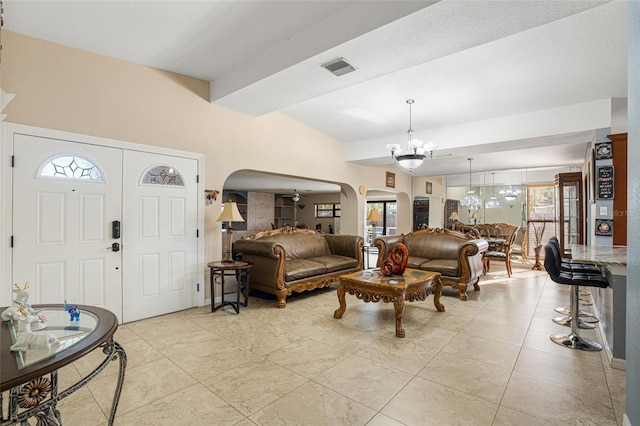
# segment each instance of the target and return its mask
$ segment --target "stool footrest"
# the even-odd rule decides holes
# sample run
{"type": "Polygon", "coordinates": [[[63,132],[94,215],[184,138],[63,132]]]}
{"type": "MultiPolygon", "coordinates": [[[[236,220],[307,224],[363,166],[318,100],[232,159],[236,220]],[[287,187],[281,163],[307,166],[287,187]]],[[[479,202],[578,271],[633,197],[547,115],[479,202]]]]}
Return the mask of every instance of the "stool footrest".
{"type": "MultiPolygon", "coordinates": [[[[552,319],[554,323],[564,326],[569,327],[573,326],[572,325],[572,319],[569,315],[568,317],[556,317],[552,319]]],[[[578,323],[578,328],[583,329],[594,329],[595,325],[591,322],[586,322],[579,318],[578,323]]]]}

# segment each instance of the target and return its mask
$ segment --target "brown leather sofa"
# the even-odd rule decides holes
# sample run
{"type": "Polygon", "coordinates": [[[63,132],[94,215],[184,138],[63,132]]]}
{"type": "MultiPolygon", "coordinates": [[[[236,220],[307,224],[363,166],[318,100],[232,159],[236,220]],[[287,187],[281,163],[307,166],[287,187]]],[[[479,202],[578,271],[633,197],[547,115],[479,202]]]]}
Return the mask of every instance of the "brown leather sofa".
{"type": "Polygon", "coordinates": [[[484,239],[477,239],[457,231],[436,228],[419,230],[405,235],[377,237],[373,243],[380,249],[377,263],[379,267],[395,245],[402,242],[407,248],[409,253],[409,258],[407,267],[417,269],[440,272],[443,285],[448,285],[459,291],[460,300],[467,300],[467,285],[472,284],[476,291],[480,290],[478,283],[479,278],[483,273],[483,253],[487,251],[488,245],[484,239]]]}
{"type": "Polygon", "coordinates": [[[363,260],[362,249],[364,239],[360,236],[324,234],[318,231],[286,227],[278,229],[260,232],[243,239],[236,241],[234,249],[242,255],[242,260],[251,262],[255,265],[251,269],[250,288],[277,295],[277,308],[286,308],[286,297],[295,292],[300,292],[329,286],[339,281],[341,275],[363,269],[363,260]]]}

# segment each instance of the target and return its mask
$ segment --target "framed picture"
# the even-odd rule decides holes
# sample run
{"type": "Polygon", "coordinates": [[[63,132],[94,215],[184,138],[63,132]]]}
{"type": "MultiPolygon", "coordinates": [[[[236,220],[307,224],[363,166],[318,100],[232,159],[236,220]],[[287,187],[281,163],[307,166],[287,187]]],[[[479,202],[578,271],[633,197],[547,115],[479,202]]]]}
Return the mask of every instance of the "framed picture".
{"type": "Polygon", "coordinates": [[[612,157],[612,146],[611,142],[605,142],[601,143],[596,143],[595,146],[595,158],[596,160],[603,159],[611,159],[612,157]]]}
{"type": "Polygon", "coordinates": [[[426,182],[426,194],[432,194],[432,182],[426,182]]]}
{"type": "Polygon", "coordinates": [[[611,166],[598,166],[596,179],[597,179],[597,199],[614,199],[614,166],[610,165],[611,166]]]}
{"type": "Polygon", "coordinates": [[[613,221],[608,219],[596,219],[595,230],[595,235],[600,236],[613,236],[613,221]]]}
{"type": "Polygon", "coordinates": [[[393,188],[395,188],[395,173],[390,172],[386,172],[386,187],[393,188]]]}

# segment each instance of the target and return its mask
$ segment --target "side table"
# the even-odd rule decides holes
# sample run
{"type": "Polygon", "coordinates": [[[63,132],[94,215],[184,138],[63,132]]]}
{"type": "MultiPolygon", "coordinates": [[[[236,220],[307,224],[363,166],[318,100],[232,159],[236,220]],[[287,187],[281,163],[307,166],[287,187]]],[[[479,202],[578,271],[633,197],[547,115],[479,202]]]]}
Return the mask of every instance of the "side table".
{"type": "Polygon", "coordinates": [[[113,337],[118,325],[118,317],[106,309],[92,306],[78,305],[81,315],[80,320],[71,322],[67,311],[60,305],[35,305],[32,307],[48,318],[46,328],[33,334],[49,334],[57,337],[61,343],[50,348],[30,348],[26,351],[12,352],[9,348],[17,339],[17,333],[11,321],[2,321],[0,325],[0,390],[3,394],[0,398],[0,426],[33,424],[28,419],[37,420],[37,425],[62,425],[62,418],[57,406],[60,401],[84,386],[115,361],[119,363],[118,377],[107,425],[113,425],[124,381],[127,358],[123,347],[114,341],[113,337]],[[101,351],[105,357],[94,370],[69,387],[58,388],[58,370],[66,366],[90,353],[96,355],[101,351]],[[8,398],[6,407],[3,398],[8,398]]]}
{"type": "Polygon", "coordinates": [[[239,261],[232,262],[214,261],[207,264],[210,269],[211,312],[214,312],[223,307],[228,305],[233,307],[237,314],[239,314],[240,305],[248,307],[248,298],[250,286],[250,270],[253,266],[253,262],[239,261]],[[224,301],[224,296],[225,276],[235,276],[237,283],[236,301],[224,301]],[[221,303],[216,306],[215,302],[214,287],[215,277],[220,277],[221,289],[221,303]],[[240,297],[241,287],[244,287],[244,303],[240,303],[240,297]]]}

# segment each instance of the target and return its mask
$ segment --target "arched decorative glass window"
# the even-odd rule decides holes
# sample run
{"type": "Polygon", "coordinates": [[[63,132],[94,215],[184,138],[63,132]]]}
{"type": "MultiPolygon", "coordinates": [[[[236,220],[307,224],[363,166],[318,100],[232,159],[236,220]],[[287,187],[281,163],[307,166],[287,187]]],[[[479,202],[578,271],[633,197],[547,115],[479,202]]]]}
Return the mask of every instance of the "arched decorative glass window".
{"type": "Polygon", "coordinates": [[[166,165],[155,166],[148,170],[143,176],[141,182],[143,184],[159,185],[178,186],[184,187],[184,181],[182,175],[173,167],[166,165]]]}
{"type": "Polygon", "coordinates": [[[98,166],[90,160],[84,157],[76,155],[67,155],[60,155],[42,164],[39,170],[38,177],[45,178],[55,178],[79,180],[86,180],[100,182],[104,182],[104,175],[98,166]]]}

